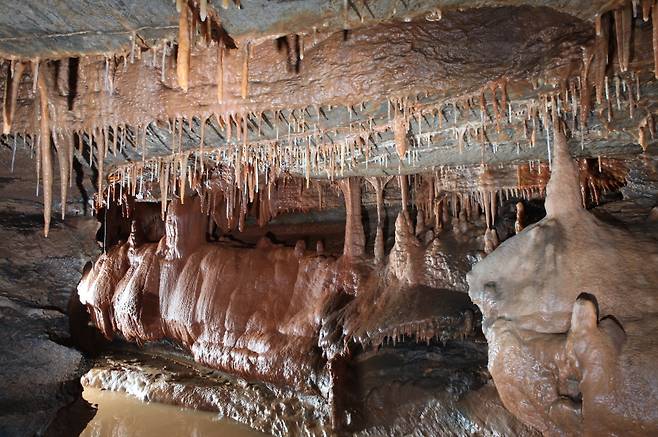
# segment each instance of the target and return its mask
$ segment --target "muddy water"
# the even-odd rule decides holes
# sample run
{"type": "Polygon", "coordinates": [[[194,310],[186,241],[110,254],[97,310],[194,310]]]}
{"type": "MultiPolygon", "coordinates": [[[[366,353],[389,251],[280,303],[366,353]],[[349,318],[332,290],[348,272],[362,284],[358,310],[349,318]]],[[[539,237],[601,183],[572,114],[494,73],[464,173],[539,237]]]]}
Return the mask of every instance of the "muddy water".
{"type": "Polygon", "coordinates": [[[134,436],[145,437],[187,436],[213,436],[248,437],[267,436],[242,425],[218,418],[216,414],[188,409],[157,403],[145,403],[126,394],[86,387],[82,395],[88,402],[97,406],[98,410],[94,417],[80,435],[84,437],[130,437],[134,436]]]}

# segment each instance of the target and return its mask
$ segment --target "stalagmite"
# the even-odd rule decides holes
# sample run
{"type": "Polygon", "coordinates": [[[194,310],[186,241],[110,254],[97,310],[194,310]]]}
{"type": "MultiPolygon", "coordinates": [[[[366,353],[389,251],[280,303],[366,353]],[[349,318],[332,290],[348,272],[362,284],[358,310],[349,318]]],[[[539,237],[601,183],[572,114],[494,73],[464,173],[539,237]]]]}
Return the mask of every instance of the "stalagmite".
{"type": "Polygon", "coordinates": [[[44,220],[44,236],[48,237],[51,219],[52,201],[52,191],[53,177],[52,162],[50,140],[50,133],[48,99],[47,89],[44,74],[38,75],[37,83],[40,101],[40,145],[41,167],[43,186],[44,212],[43,210],[44,220]]]}
{"type": "Polygon", "coordinates": [[[516,207],[515,233],[517,234],[519,233],[524,229],[525,225],[525,210],[523,202],[517,202],[516,207]]]}
{"type": "Polygon", "coordinates": [[[641,147],[644,153],[646,153],[648,146],[648,142],[647,135],[650,128],[651,119],[651,115],[647,115],[641,122],[638,129],[639,133],[638,134],[638,143],[641,147]]]}
{"type": "Polygon", "coordinates": [[[487,255],[494,251],[499,244],[497,233],[495,229],[486,229],[484,237],[484,251],[487,255]]]}
{"type": "Polygon", "coordinates": [[[25,66],[22,62],[18,62],[14,67],[13,72],[11,70],[11,66],[7,74],[6,83],[5,83],[3,111],[3,134],[9,134],[12,126],[16,103],[17,96],[20,83],[25,67],[25,66]]]}
{"type": "Polygon", "coordinates": [[[546,189],[546,197],[545,206],[547,217],[555,216],[567,214],[572,210],[582,208],[582,203],[580,190],[578,185],[572,182],[578,179],[578,172],[575,164],[570,154],[568,144],[566,138],[561,129],[554,129],[555,135],[555,150],[554,163],[550,179],[546,189]]]}
{"type": "Polygon", "coordinates": [[[190,50],[190,34],[188,18],[189,9],[186,3],[179,0],[177,0],[177,5],[182,2],[179,18],[179,33],[178,44],[177,63],[176,67],[178,84],[182,88],[184,92],[187,92],[189,83],[190,50]]]}

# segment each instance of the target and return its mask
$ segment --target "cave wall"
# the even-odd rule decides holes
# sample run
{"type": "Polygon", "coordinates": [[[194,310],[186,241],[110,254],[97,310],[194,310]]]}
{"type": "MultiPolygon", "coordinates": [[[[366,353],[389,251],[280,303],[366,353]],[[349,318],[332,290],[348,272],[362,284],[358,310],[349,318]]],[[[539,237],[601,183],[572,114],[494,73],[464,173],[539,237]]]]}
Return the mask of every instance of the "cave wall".
{"type": "MultiPolygon", "coordinates": [[[[52,233],[48,239],[43,238],[42,206],[39,198],[35,198],[34,171],[33,162],[27,153],[20,151],[16,154],[12,173],[12,151],[4,149],[0,154],[0,276],[0,329],[4,333],[0,338],[0,379],[3,387],[0,391],[0,434],[9,436],[31,435],[45,431],[58,411],[75,400],[81,391],[79,377],[89,366],[87,359],[72,346],[68,316],[69,300],[85,264],[100,252],[94,238],[98,220],[84,213],[86,206],[82,196],[79,192],[69,200],[68,208],[70,215],[65,222],[54,218],[52,233]]],[[[88,181],[84,184],[90,189],[88,181]]]]}

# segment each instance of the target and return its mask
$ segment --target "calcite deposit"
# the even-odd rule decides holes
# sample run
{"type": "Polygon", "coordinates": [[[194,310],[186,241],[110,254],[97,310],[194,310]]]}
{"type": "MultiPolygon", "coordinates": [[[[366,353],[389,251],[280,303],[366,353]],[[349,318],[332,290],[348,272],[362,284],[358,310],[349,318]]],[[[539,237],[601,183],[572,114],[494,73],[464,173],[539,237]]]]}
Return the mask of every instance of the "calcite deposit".
{"type": "Polygon", "coordinates": [[[0,360],[8,380],[0,383],[0,408],[12,417],[0,434],[18,434],[32,403],[38,404],[38,419],[24,434],[56,432],[71,419],[60,411],[61,381],[77,395],[80,375],[86,386],[125,392],[143,399],[205,409],[273,435],[658,435],[658,371],[654,338],[658,322],[657,138],[658,94],[658,3],[654,0],[367,0],[255,0],[43,1],[0,2],[1,200],[0,325],[6,328],[0,360]],[[15,378],[25,367],[34,378],[15,378]]]}
{"type": "MultiPolygon", "coordinates": [[[[397,223],[396,247],[414,245],[419,248],[405,259],[391,258],[386,276],[379,278],[377,267],[362,257],[365,238],[362,229],[355,231],[349,215],[346,223],[344,256],[339,257],[306,251],[303,243],[287,248],[262,237],[253,248],[230,242],[210,243],[205,240],[208,216],[202,213],[199,198],[195,197],[183,204],[174,201],[168,209],[165,234],[157,244],[140,242],[138,216],[127,242],[117,245],[99,258],[78,285],[79,300],[90,309],[93,323],[110,339],[115,335],[141,343],[169,338],[188,348],[198,362],[236,374],[286,385],[305,391],[320,392],[328,387],[326,362],[347,353],[350,341],[381,345],[387,336],[394,341],[405,335],[413,335],[418,340],[464,338],[475,333],[474,308],[464,293],[464,269],[431,255],[439,241],[424,249],[414,236],[405,234],[408,228],[401,213],[397,223]],[[420,275],[408,273],[413,266],[427,264],[427,271],[420,275]],[[372,315],[367,307],[378,300],[383,302],[372,315]]],[[[351,180],[347,189],[358,189],[359,181],[351,180]]]]}

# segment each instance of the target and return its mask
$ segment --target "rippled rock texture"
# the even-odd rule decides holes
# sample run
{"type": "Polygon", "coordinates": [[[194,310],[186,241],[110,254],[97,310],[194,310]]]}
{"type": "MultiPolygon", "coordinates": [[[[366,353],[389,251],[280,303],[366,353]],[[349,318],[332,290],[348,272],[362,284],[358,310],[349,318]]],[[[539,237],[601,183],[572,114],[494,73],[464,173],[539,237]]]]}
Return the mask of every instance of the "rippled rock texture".
{"type": "Polygon", "coordinates": [[[655,221],[620,227],[605,223],[581,207],[576,169],[561,131],[556,128],[556,155],[553,173],[547,189],[546,217],[504,243],[475,267],[469,275],[470,296],[482,311],[484,332],[489,344],[489,369],[505,406],[521,420],[548,435],[655,435],[658,431],[658,367],[658,345],[655,338],[658,307],[658,242],[655,221]]]}
{"type": "MultiPolygon", "coordinates": [[[[503,433],[513,430],[532,435],[532,430],[503,412],[498,421],[490,420],[475,399],[482,397],[485,406],[504,412],[495,391],[487,387],[485,347],[479,328],[479,312],[465,293],[465,272],[481,255],[479,250],[463,250],[457,258],[443,248],[456,243],[427,237],[423,243],[413,234],[405,211],[397,216],[394,249],[382,264],[364,254],[365,242],[360,224],[359,181],[346,182],[345,197],[356,206],[347,217],[344,255],[336,255],[308,251],[301,240],[293,248],[261,238],[255,247],[229,240],[206,241],[207,215],[202,214],[198,196],[168,206],[165,231],[159,242],[147,242],[148,228],[136,213],[130,237],[104,253],[82,279],[77,290],[81,301],[88,308],[93,322],[108,339],[117,337],[140,344],[171,340],[189,352],[200,364],[251,380],[259,381],[275,393],[296,393],[300,400],[316,399],[303,415],[288,418],[287,428],[274,427],[269,431],[279,435],[303,433],[306,429],[345,430],[373,435],[383,431],[403,433],[416,429],[418,418],[429,413],[435,418],[423,428],[426,432],[454,429],[456,434],[468,432],[503,433]]],[[[131,392],[134,377],[145,378],[141,397],[179,404],[179,389],[161,387],[142,370],[114,369],[88,375],[87,384],[131,392]]],[[[264,421],[257,429],[281,422],[273,416],[246,419],[253,408],[238,405],[240,422],[264,421]]],[[[191,399],[201,396],[198,389],[189,387],[191,399]]],[[[199,402],[206,408],[222,412],[217,405],[199,402]]]]}
{"type": "MultiPolygon", "coordinates": [[[[301,241],[294,248],[275,244],[263,237],[254,248],[230,242],[210,243],[205,240],[206,216],[201,214],[198,197],[183,204],[172,202],[167,216],[165,236],[157,243],[141,243],[137,223],[127,243],[117,245],[100,257],[78,287],[80,299],[90,310],[94,324],[109,338],[117,334],[130,341],[144,342],[170,338],[187,347],[199,362],[227,371],[311,391],[322,390],[324,363],[335,355],[340,355],[354,336],[361,342],[376,336],[375,344],[381,344],[385,336],[416,334],[423,340],[445,330],[444,338],[465,337],[473,332],[475,310],[465,294],[438,289],[455,289],[453,275],[464,277],[464,273],[446,266],[440,270],[448,276],[433,280],[434,289],[422,288],[423,282],[391,273],[380,277],[379,271],[367,260],[316,254],[305,250],[301,241]],[[364,306],[374,304],[375,315],[369,314],[364,306]],[[441,307],[443,300],[453,302],[441,307]]],[[[398,270],[405,271],[404,266],[422,262],[422,249],[419,259],[397,261],[398,270]]],[[[405,237],[408,245],[413,240],[420,249],[420,244],[412,235],[405,237]]]]}

